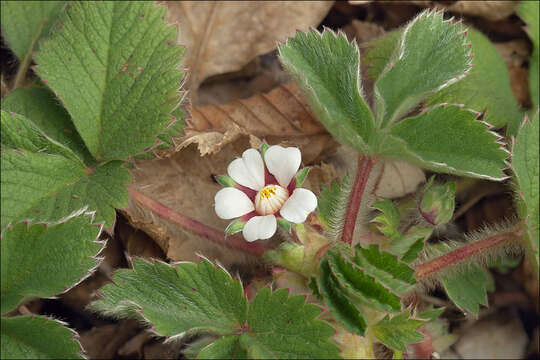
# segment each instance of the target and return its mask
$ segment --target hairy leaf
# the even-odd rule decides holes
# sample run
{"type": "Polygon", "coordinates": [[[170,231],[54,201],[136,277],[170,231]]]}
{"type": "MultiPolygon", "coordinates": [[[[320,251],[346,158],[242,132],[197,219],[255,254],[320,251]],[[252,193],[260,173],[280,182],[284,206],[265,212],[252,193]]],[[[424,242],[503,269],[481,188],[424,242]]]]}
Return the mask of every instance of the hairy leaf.
{"type": "Polygon", "coordinates": [[[181,58],[181,48],[175,44],[177,31],[175,26],[166,26],[166,8],[150,2],[73,2],[60,19],[62,27],[51,35],[50,39],[44,42],[35,58],[38,64],[36,71],[62,101],[71,116],[78,131],[92,155],[99,161],[123,159],[141,152],[152,146],[171,120],[171,113],[180,101],[178,90],[183,73],[177,68],[181,58]]]}
{"type": "Polygon", "coordinates": [[[368,74],[373,80],[377,80],[380,75],[382,74],[402,36],[403,29],[396,29],[366,44],[370,48],[365,54],[363,58],[365,64],[369,66],[368,74]]]}
{"type": "Polygon", "coordinates": [[[77,132],[67,112],[59,103],[52,92],[45,88],[31,87],[33,88],[18,88],[8,94],[2,101],[2,110],[21,114],[34,123],[48,136],[69,148],[88,164],[93,164],[94,160],[86,148],[83,141],[77,132]]]}
{"type": "Polygon", "coordinates": [[[450,274],[442,275],[441,281],[449,297],[460,309],[464,309],[474,314],[477,314],[479,310],[479,305],[487,305],[487,299],[486,286],[489,279],[486,273],[486,271],[476,264],[471,264],[466,271],[461,272],[458,274],[450,274]]]}
{"type": "Polygon", "coordinates": [[[92,214],[85,214],[83,209],[58,223],[49,225],[41,224],[29,225],[25,223],[20,223],[7,228],[2,233],[1,250],[1,313],[3,314],[13,309],[20,304],[33,298],[40,297],[46,298],[64,291],[88,275],[90,269],[95,268],[99,262],[96,256],[102,247],[102,243],[96,241],[102,227],[91,224],[92,214]]]}
{"type": "Polygon", "coordinates": [[[96,168],[86,168],[79,162],[62,156],[43,153],[35,153],[25,150],[9,149],[1,152],[1,167],[2,175],[0,184],[2,193],[1,202],[2,209],[10,209],[1,213],[1,224],[2,228],[8,223],[23,219],[28,219],[37,222],[54,222],[85,206],[91,211],[96,211],[95,223],[104,222],[107,228],[111,228],[115,220],[115,208],[125,208],[128,203],[128,196],[125,186],[130,180],[130,175],[119,161],[110,162],[96,168]]]}
{"type": "Polygon", "coordinates": [[[362,336],[366,332],[367,324],[362,314],[355,305],[346,295],[338,283],[337,279],[332,273],[327,260],[322,260],[320,267],[320,290],[323,295],[323,299],[325,303],[330,309],[335,319],[343,323],[344,327],[349,331],[362,336]]]}
{"type": "Polygon", "coordinates": [[[305,296],[295,296],[289,297],[285,288],[273,292],[268,288],[263,288],[257,295],[249,307],[248,318],[249,331],[243,333],[240,337],[240,344],[246,349],[250,358],[282,358],[286,359],[295,358],[338,358],[338,348],[328,340],[334,333],[333,328],[328,324],[315,318],[321,313],[320,307],[312,304],[305,304],[305,296]]]}
{"type": "Polygon", "coordinates": [[[341,183],[334,181],[327,187],[322,187],[321,195],[318,200],[318,217],[329,232],[334,233],[338,233],[343,225],[344,217],[350,190],[352,184],[349,176],[347,174],[343,179],[341,183]]]}
{"type": "Polygon", "coordinates": [[[450,103],[463,104],[468,108],[485,113],[484,120],[495,127],[501,127],[510,122],[515,122],[520,120],[522,116],[510,85],[510,79],[507,68],[498,52],[489,39],[477,30],[468,28],[468,39],[472,45],[472,50],[474,55],[472,69],[464,79],[436,93],[428,99],[427,105],[433,105],[443,103],[450,103]]]}
{"type": "Polygon", "coordinates": [[[514,144],[512,154],[512,166],[515,176],[516,191],[522,201],[524,206],[518,206],[520,213],[520,217],[525,220],[529,231],[528,236],[531,242],[531,248],[534,254],[533,258],[536,260],[538,266],[539,232],[540,216],[539,205],[540,201],[539,194],[539,130],[539,116],[538,111],[532,120],[526,120],[520,129],[514,144]]]}
{"type": "Polygon", "coordinates": [[[40,128],[27,118],[21,115],[13,113],[8,113],[2,109],[0,116],[1,138],[1,145],[3,149],[11,148],[12,149],[23,149],[37,153],[56,154],[67,158],[76,162],[81,162],[75,153],[65,146],[47,136],[40,128]]]}
{"type": "Polygon", "coordinates": [[[533,44],[533,51],[529,63],[529,84],[533,106],[533,112],[537,111],[539,107],[539,88],[540,84],[539,75],[539,53],[540,39],[539,41],[540,34],[539,17],[540,3],[535,1],[520,1],[517,11],[518,15],[524,20],[527,25],[526,30],[533,44]]]}
{"type": "Polygon", "coordinates": [[[379,127],[386,127],[404,115],[432,92],[436,91],[462,78],[470,67],[470,49],[465,45],[466,39],[463,28],[451,21],[444,21],[442,12],[435,12],[427,10],[416,17],[405,29],[387,65],[375,84],[377,116],[377,123],[379,127]]]}
{"type": "Polygon", "coordinates": [[[414,319],[410,319],[408,311],[402,313],[391,318],[387,316],[371,328],[374,336],[384,344],[390,348],[404,352],[406,351],[405,344],[421,342],[425,337],[415,329],[424,324],[424,321],[414,319]]]}
{"type": "Polygon", "coordinates": [[[506,166],[505,161],[508,153],[497,140],[496,134],[489,132],[485,123],[475,120],[475,113],[452,105],[441,105],[417,116],[408,118],[394,125],[391,129],[391,134],[404,141],[402,152],[393,149],[390,156],[401,157],[419,165],[432,170],[465,176],[483,178],[493,180],[503,180],[505,176],[502,170],[506,166]]]}
{"type": "Polygon", "coordinates": [[[286,44],[279,46],[280,58],[284,66],[302,88],[312,110],[327,129],[338,141],[369,154],[368,142],[374,131],[374,121],[370,110],[362,97],[360,86],[360,60],[357,46],[349,43],[344,34],[337,34],[327,29],[321,33],[314,31],[307,33],[298,32],[294,38],[288,39],[286,44]]]}
{"type": "Polygon", "coordinates": [[[90,305],[92,308],[110,316],[119,317],[136,317],[138,312],[147,321],[151,322],[159,334],[166,336],[174,336],[188,332],[207,332],[223,335],[235,333],[246,320],[247,305],[243,297],[242,284],[237,280],[233,280],[225,270],[205,260],[198,265],[191,263],[180,263],[175,267],[158,261],[153,264],[136,257],[133,261],[133,270],[124,269],[116,271],[113,278],[114,283],[106,285],[101,291],[106,296],[90,305]]]}
{"type": "Polygon", "coordinates": [[[31,55],[38,45],[38,40],[48,34],[51,27],[64,7],[66,1],[1,1],[1,25],[2,33],[12,50],[21,62],[26,57],[31,55]]]}
{"type": "Polygon", "coordinates": [[[215,341],[202,349],[198,354],[196,358],[199,359],[223,359],[227,358],[232,359],[246,359],[248,358],[246,350],[240,346],[239,342],[240,338],[236,335],[228,335],[219,338],[215,341]]]}
{"type": "Polygon", "coordinates": [[[74,331],[64,326],[65,324],[55,320],[41,316],[33,316],[19,316],[7,318],[2,317],[0,321],[1,325],[0,357],[3,359],[83,359],[80,353],[80,345],[74,337],[74,331]]]}

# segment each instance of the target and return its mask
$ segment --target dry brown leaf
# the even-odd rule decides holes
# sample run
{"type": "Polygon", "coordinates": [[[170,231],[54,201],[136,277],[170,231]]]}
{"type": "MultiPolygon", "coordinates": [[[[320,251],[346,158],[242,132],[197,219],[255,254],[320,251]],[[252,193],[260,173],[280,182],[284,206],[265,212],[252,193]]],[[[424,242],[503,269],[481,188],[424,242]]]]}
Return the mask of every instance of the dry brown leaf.
{"type": "Polygon", "coordinates": [[[288,1],[276,2],[254,1],[170,1],[168,5],[170,22],[178,22],[180,27],[178,42],[186,47],[187,51],[183,66],[189,69],[189,76],[187,86],[194,94],[200,83],[210,76],[239,70],[257,56],[269,52],[275,48],[278,42],[283,41],[288,37],[293,36],[296,29],[306,30],[311,26],[317,26],[332,6],[332,1],[319,2],[315,1],[305,2],[288,1]]]}
{"type": "Polygon", "coordinates": [[[411,193],[415,191],[420,184],[425,182],[425,178],[424,171],[419,167],[404,161],[384,160],[383,167],[383,171],[374,191],[376,196],[393,199],[398,198],[411,193]]]}
{"type": "Polygon", "coordinates": [[[464,0],[466,1],[461,0],[448,4],[436,1],[411,1],[415,4],[426,7],[435,7],[443,9],[465,15],[476,16],[482,17],[488,20],[495,21],[504,19],[511,15],[515,10],[518,3],[517,1],[488,1],[482,0],[478,1],[464,0]]]}
{"type": "Polygon", "coordinates": [[[217,151],[223,146],[235,140],[243,134],[250,134],[262,138],[270,143],[281,142],[286,139],[285,145],[292,144],[299,146],[303,154],[304,161],[308,164],[327,157],[338,145],[316,119],[306,103],[300,90],[295,83],[282,85],[267,93],[260,93],[246,99],[236,99],[225,105],[211,105],[196,107],[191,110],[191,118],[186,129],[186,138],[176,151],[194,142],[198,145],[201,155],[211,154],[217,151]]]}
{"type": "Polygon", "coordinates": [[[134,336],[140,331],[136,320],[131,319],[129,320],[122,320],[115,324],[111,324],[92,328],[91,330],[84,332],[80,334],[80,341],[85,350],[87,356],[91,359],[108,359],[117,358],[117,350],[122,347],[124,343],[134,336]]]}

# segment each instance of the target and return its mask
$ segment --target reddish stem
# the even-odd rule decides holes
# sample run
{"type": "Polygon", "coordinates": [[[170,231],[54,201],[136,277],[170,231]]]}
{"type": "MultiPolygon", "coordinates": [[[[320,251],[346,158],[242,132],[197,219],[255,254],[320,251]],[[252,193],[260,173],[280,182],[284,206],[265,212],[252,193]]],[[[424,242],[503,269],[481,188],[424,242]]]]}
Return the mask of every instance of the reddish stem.
{"type": "Polygon", "coordinates": [[[358,160],[358,168],[347,207],[342,235],[342,241],[348,244],[352,244],[353,235],[358,213],[370,174],[377,159],[365,155],[361,155],[358,160]]]}
{"type": "Polygon", "coordinates": [[[519,241],[523,235],[523,230],[518,227],[510,231],[503,233],[490,236],[478,241],[463,246],[450,252],[419,265],[415,269],[415,279],[420,280],[425,278],[448,267],[456,265],[465,260],[469,259],[474,256],[490,250],[497,247],[502,246],[514,241],[519,241]]]}
{"type": "Polygon", "coordinates": [[[270,248],[257,242],[250,243],[237,236],[228,236],[223,232],[215,229],[189,217],[183,215],[147,196],[133,187],[128,187],[129,195],[141,205],[163,218],[179,226],[189,230],[195,234],[220,245],[230,247],[244,252],[253,255],[261,256],[266,250],[270,250],[270,248]]]}

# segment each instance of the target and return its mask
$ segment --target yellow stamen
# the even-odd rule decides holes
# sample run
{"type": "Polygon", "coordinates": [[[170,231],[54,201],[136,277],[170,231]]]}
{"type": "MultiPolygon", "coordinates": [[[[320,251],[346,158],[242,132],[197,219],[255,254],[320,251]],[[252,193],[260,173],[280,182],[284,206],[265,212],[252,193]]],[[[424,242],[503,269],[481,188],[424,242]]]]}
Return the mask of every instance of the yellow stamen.
{"type": "Polygon", "coordinates": [[[262,201],[265,197],[267,199],[269,198],[273,195],[275,195],[276,187],[277,186],[271,186],[273,187],[269,187],[263,188],[260,192],[260,198],[262,201]]]}

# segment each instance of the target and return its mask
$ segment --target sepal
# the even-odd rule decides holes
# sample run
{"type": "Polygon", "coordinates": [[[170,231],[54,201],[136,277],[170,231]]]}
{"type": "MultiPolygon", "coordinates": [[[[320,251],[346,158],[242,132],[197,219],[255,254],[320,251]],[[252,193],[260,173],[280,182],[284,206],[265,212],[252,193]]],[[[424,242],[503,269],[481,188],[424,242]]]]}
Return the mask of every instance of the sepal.
{"type": "Polygon", "coordinates": [[[225,230],[225,233],[228,235],[232,235],[242,231],[246,223],[240,219],[236,219],[229,224],[225,230]]]}

